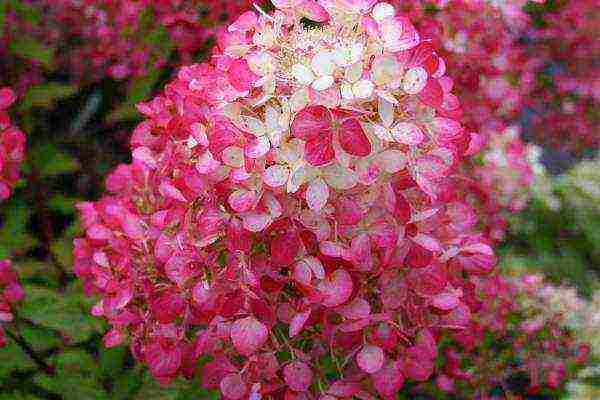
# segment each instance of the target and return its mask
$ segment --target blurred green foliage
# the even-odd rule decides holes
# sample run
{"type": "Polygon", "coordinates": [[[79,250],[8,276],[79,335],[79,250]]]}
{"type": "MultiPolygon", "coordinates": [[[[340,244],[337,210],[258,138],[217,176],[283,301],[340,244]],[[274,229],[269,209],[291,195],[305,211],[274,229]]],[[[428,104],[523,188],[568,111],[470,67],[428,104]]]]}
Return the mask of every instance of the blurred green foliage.
{"type": "Polygon", "coordinates": [[[600,273],[600,158],[582,162],[566,173],[557,177],[538,176],[534,189],[534,197],[526,210],[511,217],[509,235],[499,252],[503,268],[518,272],[542,272],[555,284],[569,283],[576,286],[582,295],[589,298],[598,287],[598,280],[600,273]]]}

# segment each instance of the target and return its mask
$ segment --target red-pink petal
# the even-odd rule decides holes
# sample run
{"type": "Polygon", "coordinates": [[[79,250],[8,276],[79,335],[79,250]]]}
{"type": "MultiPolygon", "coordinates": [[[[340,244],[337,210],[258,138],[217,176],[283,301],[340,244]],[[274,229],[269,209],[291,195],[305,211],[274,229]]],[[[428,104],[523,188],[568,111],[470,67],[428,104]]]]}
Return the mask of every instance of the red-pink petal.
{"type": "Polygon", "coordinates": [[[331,114],[327,108],[323,106],[310,106],[312,107],[307,107],[298,112],[291,125],[291,132],[294,137],[305,140],[310,140],[320,136],[325,132],[329,132],[331,129],[331,114]]]}
{"type": "Polygon", "coordinates": [[[342,304],[347,301],[352,293],[353,287],[352,279],[349,273],[343,269],[338,269],[332,273],[319,283],[318,288],[319,292],[324,296],[323,303],[326,307],[334,307],[342,304]]]}
{"type": "Polygon", "coordinates": [[[256,352],[266,341],[268,337],[268,331],[267,327],[255,318],[251,316],[235,321],[231,328],[230,334],[234,347],[242,354],[247,356],[256,352]]]}
{"type": "Polygon", "coordinates": [[[404,376],[396,363],[392,363],[379,370],[371,376],[372,378],[374,387],[381,396],[386,397],[394,396],[402,387],[404,383],[404,376]]]}
{"type": "Polygon", "coordinates": [[[224,397],[232,400],[236,400],[241,399],[245,395],[247,391],[247,387],[240,374],[236,373],[232,373],[227,375],[221,380],[220,385],[220,390],[224,397]]]}
{"type": "Polygon", "coordinates": [[[290,323],[289,330],[289,337],[291,338],[295,336],[300,333],[310,315],[311,311],[307,309],[307,311],[300,313],[296,314],[292,319],[290,323]]]}
{"type": "Polygon", "coordinates": [[[283,371],[286,384],[293,390],[297,392],[303,392],[307,391],[311,384],[313,378],[313,374],[311,370],[308,365],[303,362],[299,361],[294,361],[285,366],[283,371]]]}
{"type": "Polygon", "coordinates": [[[340,145],[345,152],[352,155],[360,157],[367,157],[371,152],[371,144],[360,123],[356,118],[348,118],[343,120],[338,131],[338,137],[340,145]]]}
{"type": "Polygon", "coordinates": [[[372,374],[380,370],[383,366],[385,358],[384,352],[380,347],[368,344],[366,344],[357,355],[356,358],[358,366],[364,371],[370,374],[372,374]]]}
{"type": "Polygon", "coordinates": [[[332,142],[332,136],[331,132],[326,132],[320,137],[307,141],[305,145],[305,158],[308,163],[314,166],[322,166],[327,164],[334,158],[335,154],[332,142]]]}
{"type": "Polygon", "coordinates": [[[230,67],[228,71],[228,78],[231,85],[237,90],[242,92],[247,91],[251,89],[253,84],[259,77],[251,71],[246,60],[244,59],[237,59],[232,61],[230,67]]]}

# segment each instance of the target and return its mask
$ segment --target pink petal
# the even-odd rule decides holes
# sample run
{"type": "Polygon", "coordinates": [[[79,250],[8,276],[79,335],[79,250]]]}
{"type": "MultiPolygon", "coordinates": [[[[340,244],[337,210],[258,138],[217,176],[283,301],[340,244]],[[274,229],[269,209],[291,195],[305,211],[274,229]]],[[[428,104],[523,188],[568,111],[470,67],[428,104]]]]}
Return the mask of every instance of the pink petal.
{"type": "Polygon", "coordinates": [[[300,333],[304,325],[308,319],[312,311],[308,310],[301,313],[296,314],[292,319],[290,323],[289,330],[289,337],[291,338],[295,336],[300,333]]]}
{"type": "Polygon", "coordinates": [[[194,287],[192,291],[192,297],[196,304],[201,305],[207,302],[210,298],[210,288],[207,281],[201,280],[194,287]]]}
{"type": "Polygon", "coordinates": [[[318,288],[319,292],[324,296],[323,303],[326,307],[334,307],[342,304],[347,301],[352,293],[353,287],[353,283],[350,275],[345,269],[338,269],[319,283],[318,288]]]}
{"type": "Polygon", "coordinates": [[[157,168],[157,162],[153,153],[149,148],[142,146],[137,148],[133,150],[132,155],[133,159],[143,162],[145,164],[149,167],[154,169],[157,168]]]}
{"type": "Polygon", "coordinates": [[[120,331],[116,329],[112,329],[108,333],[107,332],[103,338],[103,343],[106,348],[110,348],[115,347],[119,345],[124,341],[125,337],[125,335],[120,331]]]}
{"type": "Polygon", "coordinates": [[[457,296],[452,293],[444,292],[439,294],[432,299],[432,305],[437,308],[441,310],[448,311],[452,310],[458,306],[460,302],[457,296]]]}
{"type": "Polygon", "coordinates": [[[229,399],[236,400],[240,399],[246,395],[248,388],[239,373],[232,373],[227,375],[221,380],[220,385],[220,390],[224,397],[229,399]]]}
{"type": "Polygon", "coordinates": [[[258,76],[251,71],[246,60],[244,59],[237,59],[232,61],[230,67],[228,71],[228,78],[231,85],[237,90],[241,92],[249,91],[252,87],[253,83],[258,79],[258,76]]]}
{"type": "Polygon", "coordinates": [[[395,395],[402,387],[404,383],[404,377],[397,364],[398,363],[393,363],[382,368],[371,376],[375,388],[380,395],[384,397],[390,397],[395,395]]]}
{"type": "Polygon", "coordinates": [[[170,198],[178,201],[185,202],[187,201],[185,197],[179,189],[178,189],[166,180],[165,180],[159,185],[159,190],[160,194],[166,198],[170,198]]]}
{"type": "Polygon", "coordinates": [[[433,119],[432,128],[440,140],[445,141],[449,141],[457,137],[461,132],[462,134],[463,129],[460,123],[452,119],[441,117],[437,117],[433,119]]]}
{"type": "Polygon", "coordinates": [[[268,331],[267,327],[255,318],[251,316],[233,322],[231,329],[230,334],[233,345],[241,354],[247,356],[254,353],[267,341],[268,335],[268,331]]]}
{"type": "Polygon", "coordinates": [[[439,108],[442,104],[444,97],[444,92],[441,86],[437,79],[429,78],[426,85],[423,89],[419,94],[419,98],[424,104],[434,108],[439,108]]]}
{"type": "Polygon", "coordinates": [[[392,132],[393,137],[397,142],[409,145],[415,146],[421,143],[424,138],[424,134],[420,127],[413,123],[407,122],[399,122],[393,127],[392,132]]]}
{"type": "Polygon", "coordinates": [[[8,109],[12,104],[15,101],[16,97],[13,91],[9,88],[7,87],[3,87],[5,88],[0,88],[0,111],[8,109]]]}
{"type": "Polygon", "coordinates": [[[337,312],[344,317],[350,319],[360,319],[369,317],[371,313],[371,308],[369,304],[365,299],[361,298],[355,298],[353,301],[346,305],[342,306],[337,309],[337,312]]]}
{"type": "Polygon", "coordinates": [[[345,398],[349,398],[353,396],[361,390],[361,386],[359,383],[353,382],[337,381],[332,384],[327,391],[328,394],[339,397],[345,398]]]}
{"type": "Polygon", "coordinates": [[[313,374],[311,370],[308,365],[303,362],[299,361],[293,361],[285,366],[283,371],[285,383],[293,390],[297,392],[303,392],[307,391],[311,384],[313,378],[313,374]]]}
{"type": "Polygon", "coordinates": [[[238,189],[230,194],[228,199],[228,203],[234,211],[239,212],[247,212],[253,208],[256,197],[255,192],[244,189],[238,189]]]}
{"type": "Polygon", "coordinates": [[[315,22],[324,22],[328,21],[330,17],[328,13],[324,7],[319,4],[314,0],[302,0],[296,8],[299,14],[308,19],[315,22]]]}
{"type": "Polygon", "coordinates": [[[372,374],[380,370],[383,366],[385,358],[384,352],[380,347],[368,344],[366,344],[356,356],[358,366],[364,371],[370,374],[372,374]]]}

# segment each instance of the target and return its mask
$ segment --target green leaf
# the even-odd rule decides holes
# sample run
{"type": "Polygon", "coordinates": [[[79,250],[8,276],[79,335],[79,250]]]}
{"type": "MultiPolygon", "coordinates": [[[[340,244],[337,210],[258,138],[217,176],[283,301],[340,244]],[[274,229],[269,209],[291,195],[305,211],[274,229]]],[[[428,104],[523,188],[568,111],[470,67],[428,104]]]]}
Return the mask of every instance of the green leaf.
{"type": "Polygon", "coordinates": [[[42,352],[62,345],[62,342],[58,336],[52,331],[42,328],[25,324],[19,324],[19,331],[24,340],[37,352],[42,352]]]}
{"type": "Polygon", "coordinates": [[[49,143],[36,146],[30,151],[29,158],[34,168],[39,171],[40,175],[43,177],[48,177],[72,173],[80,169],[79,161],[69,154],[61,150],[54,145],[49,143]]]}
{"type": "Polygon", "coordinates": [[[43,399],[32,394],[15,391],[13,391],[9,393],[0,393],[0,400],[41,400],[43,399]]]}
{"type": "Polygon", "coordinates": [[[47,204],[53,210],[65,215],[71,215],[75,213],[75,204],[80,200],[73,197],[69,197],[59,193],[50,198],[47,204]]]}
{"type": "Polygon", "coordinates": [[[31,249],[37,245],[37,240],[27,232],[27,225],[31,217],[32,211],[30,207],[14,199],[3,205],[2,219],[3,223],[0,227],[0,259],[7,258],[16,253],[23,253],[31,249]]]}
{"type": "Polygon", "coordinates": [[[151,95],[154,87],[160,75],[160,70],[154,70],[148,75],[136,78],[131,85],[128,91],[126,99],[123,103],[118,106],[107,116],[107,121],[112,122],[141,119],[141,115],[135,106],[138,103],[148,99],[151,95]]]}
{"type": "Polygon", "coordinates": [[[127,348],[123,346],[119,347],[109,348],[102,347],[99,353],[100,371],[103,376],[111,377],[115,378],[121,374],[125,361],[127,354],[127,348]]]}
{"type": "Polygon", "coordinates": [[[4,3],[17,13],[18,18],[22,19],[32,24],[39,24],[42,19],[42,16],[40,8],[30,4],[24,2],[20,0],[9,0],[4,3]]]}
{"type": "Polygon", "coordinates": [[[51,251],[57,260],[64,268],[68,269],[72,267],[73,263],[73,244],[72,239],[68,238],[63,238],[56,240],[51,243],[51,251]]]}
{"type": "Polygon", "coordinates": [[[73,289],[68,290],[63,293],[33,284],[24,284],[27,298],[19,311],[19,316],[27,319],[43,327],[59,332],[68,343],[80,343],[89,340],[92,336],[101,334],[104,330],[103,321],[90,315],[88,306],[82,291],[73,289]]]}
{"type": "Polygon", "coordinates": [[[29,61],[35,61],[40,63],[47,69],[51,69],[52,67],[54,55],[54,49],[48,47],[31,37],[21,36],[12,40],[9,44],[9,51],[14,55],[29,61]]]}
{"type": "Polygon", "coordinates": [[[9,340],[7,346],[3,348],[0,348],[0,383],[9,377],[13,372],[22,372],[34,369],[35,365],[34,363],[21,348],[10,339],[9,340]]]}
{"type": "Polygon", "coordinates": [[[19,111],[23,112],[33,107],[48,108],[54,105],[58,101],[73,96],[78,90],[77,86],[61,84],[56,82],[50,82],[33,86],[28,89],[22,101],[19,105],[19,111]]]}
{"type": "Polygon", "coordinates": [[[48,391],[61,395],[64,400],[110,399],[105,391],[97,374],[97,366],[92,356],[83,350],[79,349],[69,349],[50,358],[49,362],[55,366],[55,373],[50,376],[39,372],[35,377],[33,381],[48,391]]]}

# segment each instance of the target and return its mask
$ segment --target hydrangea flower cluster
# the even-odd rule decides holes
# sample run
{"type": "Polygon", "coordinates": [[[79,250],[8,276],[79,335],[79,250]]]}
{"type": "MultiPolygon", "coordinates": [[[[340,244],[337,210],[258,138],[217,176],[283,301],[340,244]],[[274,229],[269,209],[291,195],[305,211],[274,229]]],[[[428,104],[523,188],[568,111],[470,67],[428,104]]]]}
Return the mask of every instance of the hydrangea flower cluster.
{"type": "Polygon", "coordinates": [[[161,66],[169,62],[167,49],[160,46],[168,42],[174,46],[175,55],[171,56],[178,63],[191,63],[210,37],[216,33],[215,28],[220,24],[230,22],[249,6],[250,2],[246,0],[223,1],[179,0],[118,0],[90,0],[81,2],[65,1],[49,1],[48,6],[55,14],[54,18],[62,26],[75,26],[75,30],[68,32],[68,36],[73,36],[80,39],[84,45],[76,50],[77,54],[67,54],[73,71],[77,75],[89,74],[89,59],[93,67],[94,73],[101,77],[107,74],[116,79],[146,75],[150,69],[161,66]],[[159,43],[148,39],[153,36],[162,38],[159,43]],[[74,25],[69,24],[77,19],[81,20],[74,25]],[[78,60],[79,64],[75,64],[73,60],[78,60]]]}
{"type": "Polygon", "coordinates": [[[536,72],[544,78],[538,80],[535,90],[529,98],[529,104],[537,113],[533,121],[534,125],[533,132],[537,141],[576,152],[581,152],[591,148],[597,149],[600,145],[600,141],[598,133],[599,121],[597,112],[600,100],[600,82],[598,78],[598,65],[597,61],[600,56],[600,45],[595,37],[600,18],[597,9],[597,2],[589,0],[563,2],[554,9],[547,10],[542,14],[545,22],[543,26],[530,26],[527,32],[530,42],[528,46],[529,58],[539,60],[540,67],[536,72]]]}
{"type": "Polygon", "coordinates": [[[577,341],[570,319],[574,310],[581,306],[581,300],[570,290],[571,302],[566,298],[560,298],[561,308],[557,308],[556,294],[560,289],[548,284],[538,275],[528,275],[518,278],[504,278],[499,275],[476,281],[476,290],[481,300],[481,310],[467,331],[453,335],[453,341],[444,351],[444,369],[436,378],[436,386],[443,391],[465,398],[483,398],[495,388],[500,388],[505,391],[530,395],[559,391],[565,383],[584,364],[590,353],[590,346],[577,341]],[[463,368],[466,361],[471,368],[463,368]]]}
{"type": "MultiPolygon", "coordinates": [[[[4,30],[0,34],[0,55],[7,59],[15,59],[8,56],[11,43],[24,37],[29,37],[54,52],[53,68],[68,73],[74,81],[88,83],[110,77],[119,80],[146,75],[153,70],[169,64],[175,66],[191,63],[203,50],[209,38],[218,34],[224,24],[230,23],[253,3],[247,0],[212,1],[208,0],[88,0],[81,1],[64,0],[43,0],[26,5],[44,17],[39,21],[31,21],[23,17],[9,4],[5,18],[4,30]],[[65,48],[62,43],[70,43],[65,48]]],[[[30,61],[7,66],[6,76],[21,94],[29,85],[44,82],[45,68],[38,62],[30,61]]]]}
{"type": "Polygon", "coordinates": [[[347,1],[277,0],[275,12],[245,12],[222,34],[210,62],[183,67],[163,94],[138,108],[148,118],[135,129],[131,141],[133,163],[119,166],[106,180],[109,195],[98,201],[78,204],[86,236],[75,241],[75,271],[90,292],[102,297],[92,311],[113,325],[103,340],[108,347],[128,341],[135,355],[161,383],[180,375],[192,376],[200,357],[212,357],[202,368],[203,386],[219,389],[225,398],[295,397],[394,397],[406,380],[425,381],[432,375],[442,332],[465,330],[477,308],[474,278],[491,272],[496,261],[488,240],[475,230],[475,210],[459,194],[460,166],[472,136],[460,123],[461,109],[443,60],[429,41],[423,40],[408,18],[390,5],[371,0],[347,1]]]}
{"type": "Polygon", "coordinates": [[[12,189],[20,177],[20,165],[23,160],[25,155],[26,137],[17,127],[13,125],[7,110],[11,106],[15,99],[15,93],[9,88],[0,88],[0,202],[4,201],[11,195],[12,189]]]}
{"type": "Polygon", "coordinates": [[[527,205],[532,195],[531,188],[536,178],[533,167],[532,158],[537,150],[531,145],[527,145],[520,139],[520,126],[513,125],[505,128],[493,127],[493,132],[483,134],[491,138],[482,155],[482,164],[471,166],[473,177],[477,183],[475,193],[481,194],[474,205],[479,208],[479,219],[483,221],[488,230],[490,238],[496,241],[501,241],[504,237],[505,230],[508,224],[506,219],[508,215],[522,211],[527,205]]]}
{"type": "Polygon", "coordinates": [[[13,312],[12,310],[15,304],[22,300],[25,296],[25,293],[18,281],[18,277],[16,273],[12,268],[11,262],[8,260],[0,260],[0,348],[6,346],[7,342],[6,334],[2,326],[3,323],[11,322],[14,318],[13,312]]]}

